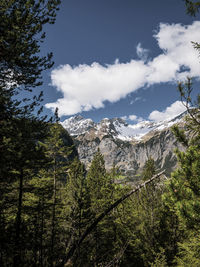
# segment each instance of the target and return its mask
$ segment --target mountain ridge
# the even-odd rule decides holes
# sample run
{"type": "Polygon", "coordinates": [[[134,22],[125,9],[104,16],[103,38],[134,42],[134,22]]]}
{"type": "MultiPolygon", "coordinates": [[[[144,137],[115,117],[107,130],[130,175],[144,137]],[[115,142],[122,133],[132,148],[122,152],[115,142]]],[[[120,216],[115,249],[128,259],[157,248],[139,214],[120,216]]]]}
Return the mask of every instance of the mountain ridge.
{"type": "Polygon", "coordinates": [[[173,149],[178,148],[184,150],[183,146],[179,144],[170,129],[172,125],[177,124],[182,127],[184,126],[184,117],[187,113],[185,112],[162,122],[143,121],[132,125],[120,118],[115,118],[111,119],[105,118],[98,123],[93,122],[91,119],[86,119],[79,115],[70,118],[61,123],[64,128],[69,132],[73,139],[79,155],[80,160],[89,168],[94,155],[99,148],[104,157],[106,169],[109,170],[115,165],[123,173],[131,177],[134,177],[136,173],[140,173],[147,159],[151,156],[154,160],[157,168],[161,170],[166,169],[169,174],[176,166],[177,162],[173,149]]]}
{"type": "Polygon", "coordinates": [[[67,119],[61,123],[64,128],[68,131],[71,136],[79,136],[84,134],[92,129],[98,137],[99,133],[111,134],[116,138],[125,141],[137,141],[135,140],[141,141],[143,137],[147,134],[152,131],[160,131],[164,129],[172,126],[173,124],[182,122],[183,118],[186,114],[186,112],[183,112],[174,117],[170,118],[170,119],[158,122],[144,120],[134,124],[128,124],[124,119],[115,117],[110,119],[106,118],[102,119],[99,123],[96,123],[89,118],[85,119],[85,118],[79,115],[74,116],[67,119]]]}

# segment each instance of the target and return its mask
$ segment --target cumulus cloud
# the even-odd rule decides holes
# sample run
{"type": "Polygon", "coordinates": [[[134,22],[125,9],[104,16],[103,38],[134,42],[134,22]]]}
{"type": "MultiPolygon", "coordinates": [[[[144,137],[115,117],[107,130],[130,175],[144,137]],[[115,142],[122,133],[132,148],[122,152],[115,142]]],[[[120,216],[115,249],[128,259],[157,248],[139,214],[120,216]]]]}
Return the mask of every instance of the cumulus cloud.
{"type": "Polygon", "coordinates": [[[71,115],[83,111],[87,111],[93,108],[100,108],[104,106],[104,101],[106,100],[111,102],[115,102],[122,98],[128,96],[126,95],[145,85],[145,78],[149,70],[143,61],[131,60],[129,63],[123,64],[116,61],[113,65],[102,66],[98,63],[94,63],[91,65],[80,65],[74,68],[69,65],[65,65],[51,72],[52,85],[56,86],[57,90],[63,92],[63,98],[58,100],[56,103],[45,104],[47,108],[54,108],[58,106],[60,115],[71,115]]]}
{"type": "Polygon", "coordinates": [[[73,67],[67,64],[60,67],[52,71],[51,75],[52,85],[56,87],[58,91],[63,92],[63,98],[59,99],[54,103],[48,103],[45,107],[52,109],[59,108],[59,115],[72,115],[83,111],[87,111],[104,107],[104,101],[115,102],[125,97],[129,94],[146,85],[152,85],[158,83],[173,82],[184,79],[188,76],[199,77],[199,60],[197,51],[193,49],[191,41],[200,42],[200,22],[197,21],[192,24],[187,26],[179,24],[160,24],[159,31],[153,36],[156,38],[158,45],[162,50],[161,54],[151,60],[147,60],[147,49],[142,48],[141,44],[138,44],[136,51],[139,57],[139,61],[133,59],[126,63],[120,63],[118,59],[113,63],[105,66],[95,62],[90,65],[83,64],[73,67]]]}
{"type": "Polygon", "coordinates": [[[160,112],[161,111],[156,110],[152,111],[149,116],[149,119],[154,121],[156,122],[163,121],[169,119],[171,119],[187,110],[186,109],[186,108],[181,101],[176,101],[164,110],[160,112]]]}

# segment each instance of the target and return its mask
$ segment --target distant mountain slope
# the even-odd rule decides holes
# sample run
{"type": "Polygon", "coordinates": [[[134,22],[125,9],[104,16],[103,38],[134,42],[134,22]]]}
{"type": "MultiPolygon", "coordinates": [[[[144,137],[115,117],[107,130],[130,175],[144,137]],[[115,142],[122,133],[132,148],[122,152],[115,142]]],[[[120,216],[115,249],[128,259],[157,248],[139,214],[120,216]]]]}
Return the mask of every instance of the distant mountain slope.
{"type": "Polygon", "coordinates": [[[80,160],[89,166],[96,151],[99,147],[104,156],[107,169],[112,169],[113,164],[120,168],[121,171],[131,176],[142,169],[146,160],[151,156],[156,162],[157,168],[162,169],[166,168],[169,173],[176,165],[176,158],[173,152],[176,147],[178,147],[182,150],[183,148],[176,140],[170,130],[171,126],[176,123],[183,126],[183,118],[186,113],[183,113],[178,116],[165,121],[156,123],[151,121],[143,121],[133,125],[127,124],[123,119],[119,118],[110,119],[106,118],[98,123],[93,122],[91,119],[86,119],[80,116],[75,116],[68,119],[61,123],[62,125],[73,137],[79,153],[80,160]]]}

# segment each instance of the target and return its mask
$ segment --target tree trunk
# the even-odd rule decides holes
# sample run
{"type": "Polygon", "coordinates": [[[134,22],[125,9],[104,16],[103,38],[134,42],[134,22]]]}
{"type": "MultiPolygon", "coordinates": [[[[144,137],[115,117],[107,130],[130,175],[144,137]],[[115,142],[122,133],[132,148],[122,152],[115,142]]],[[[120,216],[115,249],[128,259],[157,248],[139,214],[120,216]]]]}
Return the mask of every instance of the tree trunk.
{"type": "Polygon", "coordinates": [[[55,159],[54,166],[54,173],[53,194],[53,199],[52,216],[52,222],[51,239],[51,249],[50,262],[51,260],[50,265],[51,267],[53,266],[54,254],[54,250],[55,234],[55,216],[56,200],[56,161],[55,159]]]}
{"type": "Polygon", "coordinates": [[[14,267],[18,267],[21,266],[21,231],[21,222],[22,206],[23,188],[23,169],[21,169],[19,179],[19,189],[18,206],[16,218],[16,229],[15,246],[15,252],[13,265],[14,267]]]}

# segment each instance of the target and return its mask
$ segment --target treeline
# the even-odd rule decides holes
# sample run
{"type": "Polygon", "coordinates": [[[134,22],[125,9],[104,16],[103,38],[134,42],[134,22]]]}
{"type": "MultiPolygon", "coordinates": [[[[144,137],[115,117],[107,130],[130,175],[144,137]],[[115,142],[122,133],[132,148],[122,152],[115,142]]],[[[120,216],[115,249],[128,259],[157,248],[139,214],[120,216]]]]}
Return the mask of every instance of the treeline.
{"type": "MultiPolygon", "coordinates": [[[[0,266],[103,266],[200,266],[199,236],[200,206],[200,96],[195,103],[191,103],[192,84],[190,79],[184,84],[179,85],[181,96],[186,102],[189,114],[186,124],[187,135],[175,126],[173,130],[179,141],[185,145],[186,152],[177,152],[179,167],[166,182],[162,180],[154,180],[139,191],[117,205],[95,225],[95,221],[119,199],[133,189],[125,185],[115,184],[119,172],[114,168],[108,173],[105,169],[105,162],[99,150],[95,156],[88,172],[79,160],[77,152],[69,135],[58,122],[58,117],[56,111],[54,118],[48,119],[42,115],[41,101],[43,97],[42,93],[30,98],[30,93],[42,85],[41,78],[42,71],[48,69],[53,65],[51,53],[46,56],[40,56],[40,45],[46,37],[42,27],[47,23],[54,23],[60,0],[1,0],[0,7],[0,149],[0,266]],[[21,100],[20,93],[26,96],[21,100]],[[190,109],[191,104],[197,108],[190,109]]],[[[150,157],[146,164],[140,179],[147,180],[156,173],[154,162],[150,157]]],[[[192,1],[186,1],[189,12],[194,13],[198,11],[199,5],[192,5],[192,1]]]]}
{"type": "MultiPolygon", "coordinates": [[[[47,134],[41,141],[31,137],[37,133],[37,138],[40,130],[38,123],[36,129],[33,120],[18,118],[15,124],[14,139],[8,139],[5,134],[1,147],[5,149],[1,162],[0,207],[0,266],[192,266],[199,266],[200,262],[199,242],[200,198],[200,138],[199,125],[190,116],[185,126],[198,133],[189,140],[182,131],[175,127],[174,131],[181,142],[187,145],[186,152],[177,151],[180,167],[167,179],[155,179],[145,187],[122,202],[114,208],[89,232],[80,244],[80,239],[85,232],[104,211],[133,188],[115,183],[119,176],[118,170],[114,167],[110,172],[106,172],[104,159],[99,150],[95,155],[88,172],[79,160],[71,138],[58,122],[46,124],[47,134]],[[17,128],[21,123],[25,123],[23,127],[17,128]],[[74,246],[73,254],[68,254],[74,246]]],[[[151,157],[146,163],[141,178],[144,182],[149,179],[156,173],[154,161],[151,157]]],[[[199,120],[199,110],[192,110],[195,120],[199,120]]]]}

